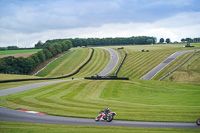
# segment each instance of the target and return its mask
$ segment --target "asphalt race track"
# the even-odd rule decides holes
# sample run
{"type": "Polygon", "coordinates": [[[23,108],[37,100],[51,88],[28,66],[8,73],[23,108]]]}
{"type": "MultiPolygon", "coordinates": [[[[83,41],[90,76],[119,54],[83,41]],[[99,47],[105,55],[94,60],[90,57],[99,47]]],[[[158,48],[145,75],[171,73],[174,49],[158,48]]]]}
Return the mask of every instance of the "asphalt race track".
{"type": "Polygon", "coordinates": [[[116,51],[110,48],[107,48],[99,47],[107,50],[110,52],[111,59],[108,65],[103,71],[98,74],[100,76],[106,76],[114,69],[118,62],[119,58],[119,57],[116,51]]]}
{"type": "MultiPolygon", "coordinates": [[[[16,93],[28,90],[35,88],[36,88],[50,84],[61,82],[68,81],[73,81],[70,79],[66,80],[63,80],[51,81],[38,83],[27,85],[22,86],[8,89],[2,90],[0,90],[0,96],[3,96],[16,93]]],[[[81,80],[79,79],[72,79],[75,80],[81,80]]]]}
{"type": "MultiPolygon", "coordinates": [[[[94,120],[96,116],[94,116],[94,119],[74,118],[66,117],[54,116],[38,114],[33,114],[19,111],[6,108],[2,107],[0,107],[0,121],[7,121],[20,122],[33,123],[52,124],[74,125],[83,125],[102,126],[116,126],[135,127],[142,127],[161,128],[181,128],[196,129],[200,129],[200,126],[197,126],[195,122],[193,123],[180,123],[162,122],[147,122],[127,121],[117,121],[115,120],[111,122],[102,121],[96,122],[94,120]]],[[[20,92],[39,87],[54,83],[61,82],[72,81],[71,79],[69,80],[65,80],[51,81],[22,86],[21,87],[17,87],[4,90],[0,90],[0,96],[3,96],[20,92]]],[[[115,55],[111,54],[111,60],[113,59],[118,62],[118,54],[116,58],[113,57],[117,55],[115,55]]],[[[109,71],[105,71],[105,72],[101,74],[104,75],[113,70],[114,67],[110,67],[109,71]]],[[[76,80],[81,80],[79,79],[73,79],[76,80]]],[[[97,114],[98,116],[98,112],[97,110],[97,114]]]]}
{"type": "Polygon", "coordinates": [[[102,126],[116,126],[135,127],[142,127],[161,128],[181,128],[196,129],[200,129],[200,126],[197,126],[196,123],[179,123],[161,122],[145,122],[127,121],[117,121],[115,120],[111,122],[101,121],[97,122],[93,119],[76,118],[64,117],[55,116],[36,114],[32,114],[18,111],[0,107],[0,121],[7,121],[20,122],[33,123],[52,124],[72,125],[83,125],[102,126]]]}
{"type": "Polygon", "coordinates": [[[200,49],[195,49],[197,50],[193,49],[195,50],[187,50],[179,51],[175,53],[170,56],[165,60],[150,71],[142,77],[140,79],[150,80],[159,72],[169,64],[175,59],[181,55],[188,52],[196,51],[200,50],[200,49]]]}

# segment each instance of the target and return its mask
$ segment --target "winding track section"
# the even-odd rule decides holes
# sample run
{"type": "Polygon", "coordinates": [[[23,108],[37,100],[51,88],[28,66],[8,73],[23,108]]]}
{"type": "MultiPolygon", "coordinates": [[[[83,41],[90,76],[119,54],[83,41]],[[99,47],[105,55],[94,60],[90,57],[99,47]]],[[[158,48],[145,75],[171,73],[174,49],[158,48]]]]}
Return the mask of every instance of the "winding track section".
{"type": "MultiPolygon", "coordinates": [[[[102,121],[98,122],[95,122],[94,119],[75,118],[65,117],[54,116],[37,114],[32,114],[18,111],[9,109],[8,108],[0,107],[0,121],[8,121],[19,122],[34,123],[53,124],[73,125],[83,125],[102,126],[117,126],[136,127],[142,127],[161,128],[183,128],[196,129],[200,129],[199,125],[198,127],[195,123],[180,123],[162,122],[146,122],[126,121],[113,121],[109,123],[107,122],[102,121]]],[[[3,96],[16,93],[43,86],[50,84],[61,82],[70,81],[72,80],[59,80],[57,81],[52,81],[27,85],[19,87],[12,88],[4,90],[0,90],[0,96],[3,96]]],[[[115,65],[114,67],[110,67],[109,71],[105,71],[102,75],[105,75],[114,69],[115,65]]],[[[111,55],[111,60],[115,59],[115,61],[118,61],[118,59],[112,57],[112,53],[111,55]]],[[[74,79],[77,80],[81,80],[79,79],[74,79]]]]}
{"type": "Polygon", "coordinates": [[[140,79],[150,80],[158,73],[169,64],[175,59],[179,57],[181,55],[188,52],[191,52],[200,50],[200,49],[196,49],[192,50],[187,50],[179,51],[171,55],[165,60],[150,71],[142,77],[140,79]]]}
{"type": "Polygon", "coordinates": [[[111,59],[108,65],[103,71],[98,74],[100,76],[108,76],[108,74],[112,72],[112,71],[116,66],[118,62],[119,58],[119,57],[116,51],[110,48],[107,48],[99,47],[104,49],[108,51],[109,51],[111,59]]]}

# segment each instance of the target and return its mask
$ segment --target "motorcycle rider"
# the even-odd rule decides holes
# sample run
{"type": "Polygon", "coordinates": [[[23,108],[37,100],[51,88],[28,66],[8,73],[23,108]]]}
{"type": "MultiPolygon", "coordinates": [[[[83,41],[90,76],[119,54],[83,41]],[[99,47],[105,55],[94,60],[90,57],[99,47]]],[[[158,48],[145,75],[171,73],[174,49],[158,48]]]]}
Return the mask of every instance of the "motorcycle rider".
{"type": "Polygon", "coordinates": [[[111,112],[111,111],[107,106],[106,110],[102,110],[102,111],[104,114],[104,116],[99,119],[104,120],[103,118],[107,118],[107,114],[111,112]]]}

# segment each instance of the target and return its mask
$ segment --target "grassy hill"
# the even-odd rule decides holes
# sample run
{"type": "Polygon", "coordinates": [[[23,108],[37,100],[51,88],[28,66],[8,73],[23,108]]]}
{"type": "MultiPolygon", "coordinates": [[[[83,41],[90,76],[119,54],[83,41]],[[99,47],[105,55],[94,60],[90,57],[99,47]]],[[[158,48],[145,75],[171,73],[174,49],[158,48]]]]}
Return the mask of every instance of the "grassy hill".
{"type": "MultiPolygon", "coordinates": [[[[176,82],[183,83],[200,84],[200,62],[200,53],[197,53],[196,55],[191,58],[188,62],[173,73],[163,80],[165,81],[176,82]],[[189,64],[189,68],[188,66],[189,64]]],[[[158,80],[163,76],[185,61],[186,60],[192,55],[196,52],[190,52],[182,55],[176,59],[166,67],[153,78],[154,80],[158,80]]],[[[200,49],[200,44],[192,44],[195,45],[195,48],[200,49]]]]}
{"type": "Polygon", "coordinates": [[[89,76],[92,76],[102,71],[106,68],[109,63],[110,59],[110,55],[108,51],[104,49],[98,48],[94,48],[94,54],[90,62],[84,67],[82,68],[84,69],[80,69],[82,70],[73,77],[75,77],[81,78],[89,76]]]}
{"type": "MultiPolygon", "coordinates": [[[[140,80],[139,78],[141,77],[173,53],[182,50],[200,48],[200,44],[195,44],[195,48],[183,48],[183,44],[167,44],[163,45],[151,45],[129,46],[124,46],[125,50],[117,50],[121,61],[125,52],[129,53],[120,71],[118,76],[123,77],[128,77],[132,80],[126,81],[112,81],[108,80],[104,81],[83,80],[64,82],[53,84],[23,92],[2,97],[0,97],[0,106],[2,106],[14,109],[20,108],[30,110],[45,112],[51,115],[77,117],[94,119],[100,110],[110,107],[113,111],[117,112],[115,119],[120,120],[153,121],[189,122],[194,123],[199,117],[200,104],[199,99],[200,94],[199,83],[200,79],[199,78],[200,73],[199,54],[195,55],[191,60],[163,81],[156,81],[163,75],[181,63],[193,53],[187,53],[181,56],[169,65],[154,78],[154,80],[140,80]],[[142,49],[147,49],[151,52],[141,52],[142,49]],[[191,66],[188,68],[188,63],[191,66]]],[[[73,77],[77,78],[93,75],[103,70],[107,65],[109,63],[110,57],[109,53],[105,50],[97,48],[94,48],[95,52],[92,59],[78,74],[73,77]]],[[[115,132],[119,131],[126,132],[132,131],[145,132],[149,131],[156,132],[170,131],[175,132],[197,132],[197,130],[177,129],[157,129],[131,128],[115,127],[111,130],[115,132]]],[[[57,69],[59,72],[61,68],[67,70],[70,66],[77,59],[75,55],[72,57],[74,50],[69,57],[67,57],[58,63],[53,68],[59,67],[57,69]],[[71,58],[72,62],[71,64],[67,64],[62,67],[60,65],[68,58],[71,58]]],[[[83,126],[72,126],[75,132],[80,132],[79,127],[87,132],[103,132],[98,130],[101,127],[83,126]]],[[[89,55],[90,50],[86,49],[80,49],[84,51],[78,51],[80,59],[76,66],[80,65],[89,55]]],[[[33,128],[30,124],[14,123],[8,127],[9,123],[3,123],[9,130],[16,129],[15,125],[24,128],[25,124],[29,129],[33,128]]],[[[63,126],[54,125],[52,131],[59,129],[67,128],[67,129],[72,130],[72,128],[63,126]]],[[[14,86],[14,84],[2,84],[3,87],[10,86],[14,86]]],[[[26,82],[19,82],[18,85],[22,85],[26,82]]],[[[43,125],[48,129],[51,127],[48,125],[43,125]]],[[[118,49],[118,47],[114,46],[110,48],[118,49]]],[[[36,125],[36,127],[42,126],[40,124],[36,125]]],[[[52,74],[47,76],[56,76],[52,74]]],[[[39,127],[36,132],[40,131],[39,127]]]]}
{"type": "Polygon", "coordinates": [[[74,48],[72,52],[68,53],[60,58],[56,60],[46,67],[44,70],[37,74],[37,76],[44,77],[56,77],[69,74],[78,69],[81,65],[82,64],[86,62],[90,55],[91,51],[91,49],[85,48],[74,48]]]}
{"type": "MultiPolygon", "coordinates": [[[[53,62],[49,65],[42,71],[38,74],[37,75],[37,76],[46,77],[54,77],[71,74],[71,73],[75,72],[78,68],[88,60],[91,54],[92,50],[89,48],[75,48],[73,49],[74,51],[70,53],[69,53],[53,62]]],[[[78,78],[87,76],[91,76],[97,73],[102,71],[107,65],[108,64],[110,59],[109,52],[103,49],[98,48],[94,48],[94,54],[90,62],[77,74],[74,77],[78,78]]]]}
{"type": "Polygon", "coordinates": [[[161,62],[172,54],[178,51],[189,49],[193,49],[200,48],[200,45],[197,44],[196,47],[192,48],[183,48],[182,46],[186,45],[184,44],[166,44],[164,45],[143,45],[129,46],[125,46],[124,48],[128,55],[120,71],[119,72],[119,76],[122,77],[128,77],[132,79],[135,78],[139,79],[140,78],[156,66],[161,63],[161,62]],[[151,52],[141,52],[142,49],[148,50],[151,52]]]}
{"type": "Polygon", "coordinates": [[[123,120],[151,121],[161,121],[184,122],[194,122],[199,116],[200,104],[199,100],[200,90],[198,85],[181,84],[164,82],[143,80],[125,81],[102,81],[80,80],[72,81],[53,84],[23,92],[2,97],[0,97],[0,105],[3,106],[10,107],[10,106],[14,109],[20,108],[30,110],[45,112],[51,115],[67,116],[76,117],[93,118],[97,115],[99,110],[109,107],[118,114],[114,119],[123,120]]]}
{"type": "Polygon", "coordinates": [[[167,81],[183,83],[198,84],[200,84],[200,53],[197,53],[196,55],[191,58],[188,62],[173,73],[170,75],[165,79],[163,80],[167,81]]]}

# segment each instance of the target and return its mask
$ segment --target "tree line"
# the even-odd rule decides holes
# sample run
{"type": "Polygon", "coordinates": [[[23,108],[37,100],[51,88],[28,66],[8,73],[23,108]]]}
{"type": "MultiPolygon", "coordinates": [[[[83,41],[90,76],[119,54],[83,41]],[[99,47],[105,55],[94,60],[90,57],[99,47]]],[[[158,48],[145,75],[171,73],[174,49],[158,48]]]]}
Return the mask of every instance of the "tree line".
{"type": "Polygon", "coordinates": [[[195,43],[200,42],[200,37],[198,38],[192,38],[194,39],[188,38],[182,38],[181,40],[182,42],[186,41],[191,43],[195,43]]]}
{"type": "Polygon", "coordinates": [[[15,46],[9,46],[7,47],[0,47],[0,50],[16,50],[21,49],[19,47],[15,46]]]}
{"type": "Polygon", "coordinates": [[[81,46],[93,46],[97,45],[95,46],[102,45],[136,45],[151,44],[155,44],[156,42],[156,38],[154,37],[143,36],[139,36],[137,37],[123,37],[107,38],[73,38],[75,39],[69,38],[69,39],[72,43],[74,47],[81,46]]]}
{"type": "MultiPolygon", "coordinates": [[[[0,73],[17,74],[28,74],[36,67],[41,63],[57,55],[58,54],[68,50],[72,47],[72,44],[70,40],[64,40],[60,42],[50,42],[43,44],[42,43],[43,47],[42,50],[38,52],[33,54],[26,58],[22,57],[16,58],[12,56],[6,57],[0,59],[0,73]]],[[[35,45],[39,45],[37,44],[42,42],[39,42],[35,45]]]]}
{"type": "Polygon", "coordinates": [[[64,40],[69,40],[71,41],[73,46],[75,47],[80,46],[94,46],[115,45],[136,45],[151,44],[155,44],[157,40],[156,39],[155,37],[141,36],[137,36],[139,37],[124,37],[108,38],[73,38],[61,39],[47,40],[43,45],[41,42],[36,45],[35,44],[35,48],[43,48],[46,44],[51,43],[58,42],[58,43],[63,41],[64,40]]]}

